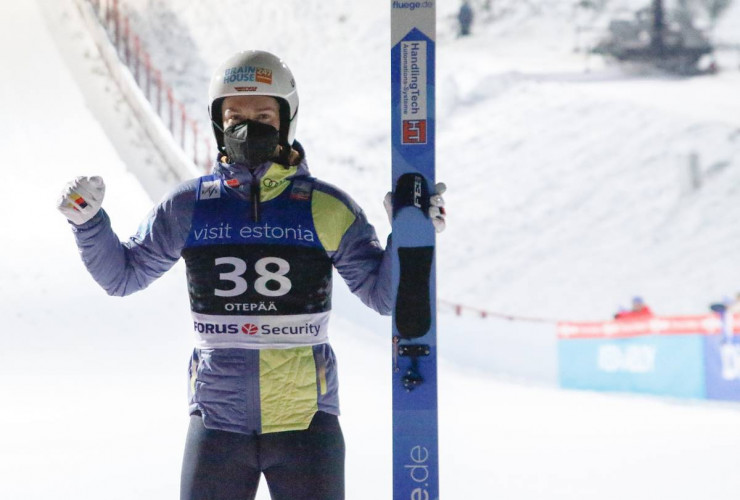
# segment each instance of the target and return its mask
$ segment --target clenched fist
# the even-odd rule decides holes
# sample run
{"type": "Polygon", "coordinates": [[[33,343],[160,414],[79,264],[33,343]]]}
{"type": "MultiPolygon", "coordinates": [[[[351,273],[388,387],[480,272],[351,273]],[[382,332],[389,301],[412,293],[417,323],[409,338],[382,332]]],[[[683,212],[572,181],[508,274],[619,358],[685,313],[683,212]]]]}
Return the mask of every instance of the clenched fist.
{"type": "Polygon", "coordinates": [[[88,176],[80,176],[67,184],[57,202],[57,208],[68,220],[77,225],[81,225],[93,218],[95,214],[99,211],[105,194],[105,185],[102,178],[98,176],[86,177],[88,176]]]}

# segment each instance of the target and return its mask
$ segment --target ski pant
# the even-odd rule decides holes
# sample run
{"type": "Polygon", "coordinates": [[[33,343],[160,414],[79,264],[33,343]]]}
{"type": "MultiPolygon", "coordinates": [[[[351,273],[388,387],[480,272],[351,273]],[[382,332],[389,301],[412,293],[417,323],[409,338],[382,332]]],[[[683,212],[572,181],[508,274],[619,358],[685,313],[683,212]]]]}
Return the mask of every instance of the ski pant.
{"type": "Polygon", "coordinates": [[[345,448],[343,436],[337,417],[323,412],[317,412],[308,430],[249,435],[205,428],[199,415],[191,416],[182,468],[180,500],[254,500],[261,475],[263,472],[273,500],[344,500],[344,468],[345,448]]]}

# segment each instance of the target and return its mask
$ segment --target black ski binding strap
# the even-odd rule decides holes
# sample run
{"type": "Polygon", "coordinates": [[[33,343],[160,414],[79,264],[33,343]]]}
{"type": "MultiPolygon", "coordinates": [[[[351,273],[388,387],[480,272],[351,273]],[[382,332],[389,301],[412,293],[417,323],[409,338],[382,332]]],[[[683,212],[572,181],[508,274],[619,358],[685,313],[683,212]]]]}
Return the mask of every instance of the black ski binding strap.
{"type": "Polygon", "coordinates": [[[399,356],[405,356],[409,357],[416,358],[420,356],[428,356],[430,353],[430,349],[429,345],[419,344],[406,344],[402,345],[399,345],[399,356]]]}
{"type": "Polygon", "coordinates": [[[402,382],[407,392],[410,392],[423,383],[424,379],[420,374],[418,370],[418,358],[412,358],[412,363],[410,367],[402,378],[402,382]]]}
{"type": "Polygon", "coordinates": [[[413,390],[424,382],[424,378],[420,374],[418,363],[419,357],[425,356],[429,356],[431,352],[430,346],[425,344],[400,344],[400,338],[395,337],[394,342],[396,351],[394,357],[396,360],[396,371],[398,371],[397,362],[397,356],[408,357],[411,359],[411,365],[401,378],[401,382],[408,393],[413,390]]]}
{"type": "Polygon", "coordinates": [[[398,180],[392,196],[393,206],[393,215],[394,219],[400,209],[411,206],[418,208],[428,217],[428,213],[430,206],[430,195],[426,180],[422,175],[413,173],[408,173],[401,176],[398,180]]]}
{"type": "Polygon", "coordinates": [[[430,281],[431,266],[434,254],[434,247],[398,247],[400,275],[395,308],[395,318],[397,331],[403,339],[412,339],[424,336],[431,328],[430,281]]]}

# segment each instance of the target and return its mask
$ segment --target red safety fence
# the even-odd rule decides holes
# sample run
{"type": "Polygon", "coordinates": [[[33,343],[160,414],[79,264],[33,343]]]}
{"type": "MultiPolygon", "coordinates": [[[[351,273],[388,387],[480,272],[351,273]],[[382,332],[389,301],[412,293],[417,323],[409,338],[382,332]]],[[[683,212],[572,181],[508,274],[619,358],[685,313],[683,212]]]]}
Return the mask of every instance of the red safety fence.
{"type": "Polygon", "coordinates": [[[450,312],[458,316],[468,315],[484,319],[489,318],[505,319],[511,321],[537,322],[542,323],[550,323],[555,324],[562,321],[558,319],[540,317],[504,314],[506,313],[495,312],[444,300],[438,300],[438,309],[450,312]]]}
{"type": "Polygon", "coordinates": [[[522,322],[547,323],[556,325],[557,335],[559,339],[599,338],[621,338],[653,334],[665,335],[688,334],[704,334],[708,335],[720,333],[727,335],[740,335],[740,314],[728,314],[724,316],[716,313],[681,316],[651,316],[630,319],[599,321],[576,321],[530,316],[514,315],[491,311],[438,299],[438,310],[452,313],[458,316],[470,316],[484,319],[491,318],[522,322]]]}
{"type": "MultiPolygon", "coordinates": [[[[718,314],[706,314],[701,315],[670,317],[663,317],[655,316],[637,319],[632,319],[598,322],[559,322],[557,328],[557,334],[559,339],[610,338],[622,338],[646,335],[714,334],[723,333],[728,323],[718,314]]],[[[730,328],[735,334],[740,334],[740,315],[733,315],[729,322],[730,328]]]]}
{"type": "Polygon", "coordinates": [[[134,80],[157,115],[180,147],[192,160],[194,164],[206,171],[210,168],[213,158],[212,139],[210,131],[201,132],[197,121],[188,114],[185,105],[176,98],[173,88],[163,79],[162,71],[153,64],[150,54],[144,46],[140,38],[132,29],[127,10],[119,0],[86,0],[93,8],[99,23],[106,31],[111,42],[115,47],[121,62],[127,66],[134,80]]]}

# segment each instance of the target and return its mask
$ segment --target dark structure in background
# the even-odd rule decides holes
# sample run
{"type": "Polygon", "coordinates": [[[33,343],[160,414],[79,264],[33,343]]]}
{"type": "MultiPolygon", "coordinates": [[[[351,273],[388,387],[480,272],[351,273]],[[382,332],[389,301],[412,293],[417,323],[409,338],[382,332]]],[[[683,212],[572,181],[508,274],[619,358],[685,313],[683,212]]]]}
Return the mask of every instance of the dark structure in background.
{"type": "Polygon", "coordinates": [[[594,48],[594,52],[612,57],[621,62],[633,62],[646,63],[662,69],[681,74],[694,74],[699,72],[698,64],[701,58],[713,52],[713,47],[706,35],[694,26],[690,16],[677,16],[674,22],[668,23],[663,0],[653,0],[651,6],[636,13],[634,20],[612,20],[609,26],[609,35],[594,48]]]}
{"type": "Polygon", "coordinates": [[[470,31],[471,27],[474,17],[474,13],[469,1],[470,0],[464,0],[462,4],[458,13],[459,29],[459,36],[466,36],[470,35],[470,31]]]}

